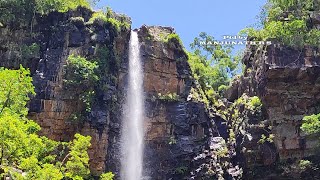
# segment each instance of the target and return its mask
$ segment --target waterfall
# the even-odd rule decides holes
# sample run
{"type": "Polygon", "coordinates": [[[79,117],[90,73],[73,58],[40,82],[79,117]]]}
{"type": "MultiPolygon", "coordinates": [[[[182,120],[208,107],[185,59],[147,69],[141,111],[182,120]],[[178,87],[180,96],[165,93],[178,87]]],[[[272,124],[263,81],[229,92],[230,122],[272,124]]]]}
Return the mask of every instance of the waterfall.
{"type": "Polygon", "coordinates": [[[143,71],[141,59],[140,54],[140,50],[138,36],[137,32],[133,31],[132,30],[131,34],[129,50],[129,62],[128,87],[126,97],[126,102],[124,106],[121,137],[121,180],[142,180],[143,162],[144,136],[144,130],[143,126],[144,116],[144,103],[143,80],[143,71]]]}

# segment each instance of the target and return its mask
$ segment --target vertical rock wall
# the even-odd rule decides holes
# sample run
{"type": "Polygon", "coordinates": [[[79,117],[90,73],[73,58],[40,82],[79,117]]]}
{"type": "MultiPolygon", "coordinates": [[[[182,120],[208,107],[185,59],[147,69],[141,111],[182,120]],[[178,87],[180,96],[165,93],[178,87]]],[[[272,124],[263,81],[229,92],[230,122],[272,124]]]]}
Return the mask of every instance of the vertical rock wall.
{"type": "MultiPolygon", "coordinates": [[[[72,122],[70,116],[71,114],[81,112],[84,107],[82,101],[75,96],[75,92],[70,91],[64,87],[63,79],[65,72],[65,67],[68,56],[73,54],[89,58],[95,57],[99,47],[104,45],[109,49],[109,53],[106,59],[111,62],[116,60],[125,61],[127,54],[128,40],[130,32],[129,28],[118,33],[110,23],[88,23],[93,13],[91,10],[79,8],[77,10],[64,13],[53,12],[46,16],[37,16],[36,21],[33,25],[32,31],[26,27],[19,29],[13,29],[1,28],[1,43],[0,54],[1,60],[0,65],[10,68],[18,68],[20,64],[31,69],[36,95],[29,104],[29,117],[37,122],[42,127],[41,134],[58,141],[70,141],[76,132],[85,135],[89,135],[92,137],[91,146],[89,150],[90,162],[90,168],[94,175],[99,175],[105,171],[105,165],[107,158],[107,153],[109,137],[109,123],[111,118],[119,119],[117,113],[110,108],[114,98],[118,95],[116,93],[117,85],[110,82],[110,77],[100,77],[102,83],[106,84],[107,89],[95,89],[96,93],[96,101],[92,110],[91,114],[87,116],[83,122],[72,122]],[[25,52],[24,47],[28,48],[32,43],[37,46],[36,53],[25,52]]],[[[118,73],[114,71],[111,75],[117,78],[118,73]]],[[[119,18],[116,14],[114,18],[119,18]]]]}

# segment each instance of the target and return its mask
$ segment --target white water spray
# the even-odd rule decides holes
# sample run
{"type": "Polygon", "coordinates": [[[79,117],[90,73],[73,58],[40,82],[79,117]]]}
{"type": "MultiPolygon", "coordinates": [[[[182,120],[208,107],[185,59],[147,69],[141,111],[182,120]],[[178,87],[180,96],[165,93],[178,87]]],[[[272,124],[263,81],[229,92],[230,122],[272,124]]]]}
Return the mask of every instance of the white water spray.
{"type": "Polygon", "coordinates": [[[126,97],[126,103],[124,107],[124,111],[122,125],[122,132],[121,136],[122,140],[121,149],[122,156],[121,163],[121,180],[142,180],[143,162],[144,134],[143,122],[144,120],[144,105],[143,82],[143,75],[142,62],[141,62],[138,36],[137,32],[132,31],[131,36],[129,50],[129,68],[128,89],[126,97]]]}

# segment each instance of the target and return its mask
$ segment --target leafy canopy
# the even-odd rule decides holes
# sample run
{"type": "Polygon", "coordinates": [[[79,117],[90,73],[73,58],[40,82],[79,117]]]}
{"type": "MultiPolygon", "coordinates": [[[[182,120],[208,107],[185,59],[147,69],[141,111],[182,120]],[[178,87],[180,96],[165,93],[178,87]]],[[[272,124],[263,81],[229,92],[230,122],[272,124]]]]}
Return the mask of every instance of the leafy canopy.
{"type": "Polygon", "coordinates": [[[208,90],[212,89],[218,91],[219,87],[223,86],[227,86],[229,83],[231,78],[236,74],[236,70],[239,64],[239,58],[231,55],[232,46],[224,46],[217,44],[211,43],[215,40],[213,37],[203,32],[199,36],[195,38],[193,43],[191,45],[193,52],[189,53],[189,63],[191,67],[193,73],[196,79],[197,79],[204,90],[208,90]]]}
{"type": "Polygon", "coordinates": [[[262,12],[261,19],[262,29],[258,30],[252,28],[248,28],[241,31],[241,34],[246,34],[258,40],[263,40],[272,39],[291,47],[301,48],[306,45],[311,46],[316,46],[316,47],[320,45],[320,32],[312,23],[311,16],[313,16],[313,11],[320,11],[320,4],[319,0],[269,0],[267,4],[262,12]]]}
{"type": "MultiPolygon", "coordinates": [[[[46,179],[50,180],[73,179],[80,180],[85,178],[89,178],[90,174],[89,167],[89,157],[87,151],[90,144],[91,137],[76,134],[74,140],[70,142],[57,142],[49,139],[43,136],[39,136],[38,133],[41,129],[39,125],[33,121],[26,118],[27,112],[26,104],[29,99],[29,95],[34,95],[34,89],[29,71],[21,67],[18,70],[0,69],[0,104],[1,108],[0,115],[0,178],[9,177],[20,180],[31,180],[46,179]]],[[[107,173],[100,178],[112,180],[113,176],[112,173],[107,173]]]]}
{"type": "Polygon", "coordinates": [[[32,19],[33,19],[35,14],[47,14],[53,11],[64,12],[69,10],[73,10],[80,6],[84,7],[89,8],[97,2],[97,0],[0,0],[0,8],[2,13],[0,15],[0,24],[7,24],[11,23],[16,24],[29,24],[32,19]]]}
{"type": "Polygon", "coordinates": [[[0,116],[5,113],[16,114],[27,115],[28,110],[26,107],[27,102],[30,98],[29,99],[29,95],[33,95],[35,94],[32,83],[32,79],[28,70],[27,70],[21,66],[20,69],[16,70],[11,70],[3,68],[0,68],[0,116]]]}
{"type": "Polygon", "coordinates": [[[67,86],[70,87],[79,86],[85,88],[83,89],[87,89],[94,86],[95,84],[99,79],[99,78],[96,73],[96,72],[98,68],[97,62],[92,62],[83,57],[78,56],[70,55],[67,60],[66,71],[66,76],[64,81],[67,86]]]}

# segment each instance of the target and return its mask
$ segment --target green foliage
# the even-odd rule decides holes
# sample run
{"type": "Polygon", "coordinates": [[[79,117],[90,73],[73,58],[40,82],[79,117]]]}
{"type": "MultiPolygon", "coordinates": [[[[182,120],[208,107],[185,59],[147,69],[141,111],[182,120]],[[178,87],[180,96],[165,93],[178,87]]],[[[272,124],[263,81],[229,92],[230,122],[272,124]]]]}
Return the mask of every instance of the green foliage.
{"type": "Polygon", "coordinates": [[[21,49],[22,59],[29,59],[33,57],[39,57],[40,51],[40,46],[38,44],[34,43],[29,46],[25,45],[22,45],[21,49]]]}
{"type": "Polygon", "coordinates": [[[314,114],[309,116],[305,116],[303,119],[303,123],[301,127],[302,130],[308,134],[315,134],[320,132],[320,113],[318,114],[314,114]]]}
{"type": "Polygon", "coordinates": [[[101,11],[93,13],[92,17],[89,19],[88,23],[93,24],[91,23],[96,23],[101,25],[105,24],[109,24],[115,28],[117,32],[121,31],[123,29],[128,29],[130,28],[130,24],[125,21],[125,19],[124,19],[121,21],[118,20],[112,17],[113,12],[112,11],[111,9],[107,9],[109,10],[106,12],[101,11]]]}
{"type": "Polygon", "coordinates": [[[87,151],[87,150],[91,144],[90,142],[91,138],[90,136],[86,136],[86,137],[79,134],[76,134],[74,140],[67,145],[70,150],[69,154],[65,157],[69,157],[66,159],[68,159],[66,163],[62,162],[61,167],[62,165],[62,170],[66,177],[73,179],[81,179],[84,177],[88,177],[90,173],[89,168],[89,157],[87,151]]]}
{"type": "Polygon", "coordinates": [[[183,44],[181,39],[178,34],[174,33],[172,33],[166,36],[167,37],[162,37],[164,42],[167,43],[171,42],[175,42],[181,44],[182,45],[183,44]]]}
{"type": "Polygon", "coordinates": [[[98,73],[100,74],[104,74],[104,75],[108,74],[111,70],[110,63],[111,65],[110,60],[110,52],[108,48],[109,47],[104,46],[103,47],[99,47],[96,52],[97,61],[99,66],[98,73]]]}
{"type": "MultiPolygon", "coordinates": [[[[235,143],[236,137],[240,136],[238,135],[248,136],[248,135],[245,130],[247,125],[250,118],[258,118],[261,116],[262,112],[262,105],[258,97],[249,97],[248,95],[244,94],[242,96],[233,103],[226,109],[218,110],[222,117],[227,120],[228,126],[230,126],[229,133],[230,136],[228,142],[229,144],[235,143]]],[[[273,137],[273,135],[269,135],[271,136],[269,138],[270,142],[273,137]]]]}
{"type": "Polygon", "coordinates": [[[0,3],[0,7],[1,11],[0,16],[0,21],[3,25],[16,24],[28,24],[30,19],[32,18],[35,7],[35,0],[1,0],[0,3]]]}
{"type": "Polygon", "coordinates": [[[228,86],[224,85],[220,85],[218,88],[218,90],[219,94],[223,94],[228,88],[228,86]]]}
{"type": "Polygon", "coordinates": [[[227,147],[223,147],[221,148],[216,151],[217,157],[221,158],[229,156],[228,155],[228,148],[227,147]]]}
{"type": "Polygon", "coordinates": [[[175,101],[179,100],[179,95],[178,95],[175,93],[170,93],[164,94],[159,93],[158,92],[157,99],[167,101],[175,101]]]}
{"type": "Polygon", "coordinates": [[[299,163],[299,168],[302,170],[304,170],[311,167],[313,163],[308,160],[300,160],[299,163]]]}
{"type": "Polygon", "coordinates": [[[261,108],[262,104],[260,98],[256,96],[254,96],[249,99],[250,108],[254,110],[260,108],[261,108]]]}
{"type": "Polygon", "coordinates": [[[275,39],[279,42],[292,47],[301,48],[306,45],[313,46],[319,46],[320,42],[320,30],[317,29],[309,25],[310,19],[310,10],[315,11],[320,10],[315,0],[269,0],[268,5],[264,11],[267,12],[263,20],[263,29],[259,30],[252,28],[248,28],[241,31],[241,34],[246,34],[258,40],[262,40],[275,39]]]}
{"type": "Polygon", "coordinates": [[[275,136],[273,134],[269,134],[268,138],[266,135],[262,134],[260,139],[259,139],[258,143],[262,144],[266,142],[273,143],[273,140],[275,136]]]}
{"type": "Polygon", "coordinates": [[[90,8],[90,2],[86,0],[35,0],[36,4],[36,11],[39,13],[44,14],[48,14],[49,12],[56,11],[61,12],[65,12],[69,10],[73,10],[77,8],[79,6],[90,8]]]}
{"type": "Polygon", "coordinates": [[[89,88],[94,86],[95,84],[99,79],[95,72],[97,70],[98,66],[96,62],[91,62],[84,58],[82,57],[72,55],[68,57],[66,68],[67,73],[66,74],[65,79],[64,81],[67,87],[81,87],[84,89],[89,89],[89,88]]]}
{"type": "Polygon", "coordinates": [[[108,17],[103,13],[105,12],[100,11],[98,12],[93,13],[91,18],[89,19],[88,23],[93,23],[98,21],[103,22],[108,22],[108,17]]]}
{"type": "Polygon", "coordinates": [[[95,92],[93,88],[95,86],[99,79],[97,72],[98,67],[97,62],[91,62],[84,58],[83,57],[71,55],[68,59],[67,61],[65,79],[64,77],[64,82],[67,89],[74,92],[77,97],[84,103],[86,107],[86,111],[89,112],[91,111],[91,103],[93,98],[95,94],[95,92]]]}
{"type": "Polygon", "coordinates": [[[114,176],[114,173],[113,175],[110,171],[109,173],[105,173],[100,175],[100,180],[113,180],[114,176]]]}
{"type": "Polygon", "coordinates": [[[21,66],[19,70],[11,70],[3,68],[0,68],[0,116],[4,113],[15,114],[19,114],[26,115],[28,111],[27,107],[26,109],[26,104],[29,99],[29,95],[35,95],[34,88],[32,84],[32,77],[30,77],[30,72],[21,66]]]}
{"type": "MultiPolygon", "coordinates": [[[[90,173],[88,164],[89,158],[87,151],[90,144],[91,137],[78,134],[75,135],[75,139],[70,143],[53,141],[43,136],[39,136],[40,126],[33,121],[26,118],[27,112],[26,104],[29,99],[29,94],[34,94],[32,80],[29,75],[29,71],[20,66],[20,70],[10,70],[2,68],[0,71],[0,99],[2,110],[0,113],[0,177],[6,176],[10,175],[14,179],[25,180],[48,179],[52,180],[71,179],[81,179],[88,178],[90,173]],[[60,151],[62,153],[56,153],[60,151]]],[[[110,173],[107,176],[112,177],[110,173]]]]}
{"type": "Polygon", "coordinates": [[[209,42],[214,42],[214,37],[210,36],[205,33],[200,33],[199,37],[195,38],[194,42],[191,45],[191,47],[194,51],[188,54],[189,58],[189,63],[192,71],[195,78],[199,82],[201,86],[205,91],[211,89],[218,91],[219,86],[223,86],[220,89],[228,85],[232,77],[236,74],[236,70],[239,64],[240,58],[231,56],[231,47],[227,46],[223,46],[216,44],[206,44],[209,42]]]}
{"type": "Polygon", "coordinates": [[[47,14],[53,11],[63,12],[67,12],[69,10],[73,10],[80,6],[88,8],[94,3],[94,1],[84,0],[0,0],[0,7],[2,12],[0,15],[0,22],[4,24],[9,24],[11,23],[16,24],[20,24],[29,25],[29,24],[35,16],[36,13],[43,14],[47,14]]]}

